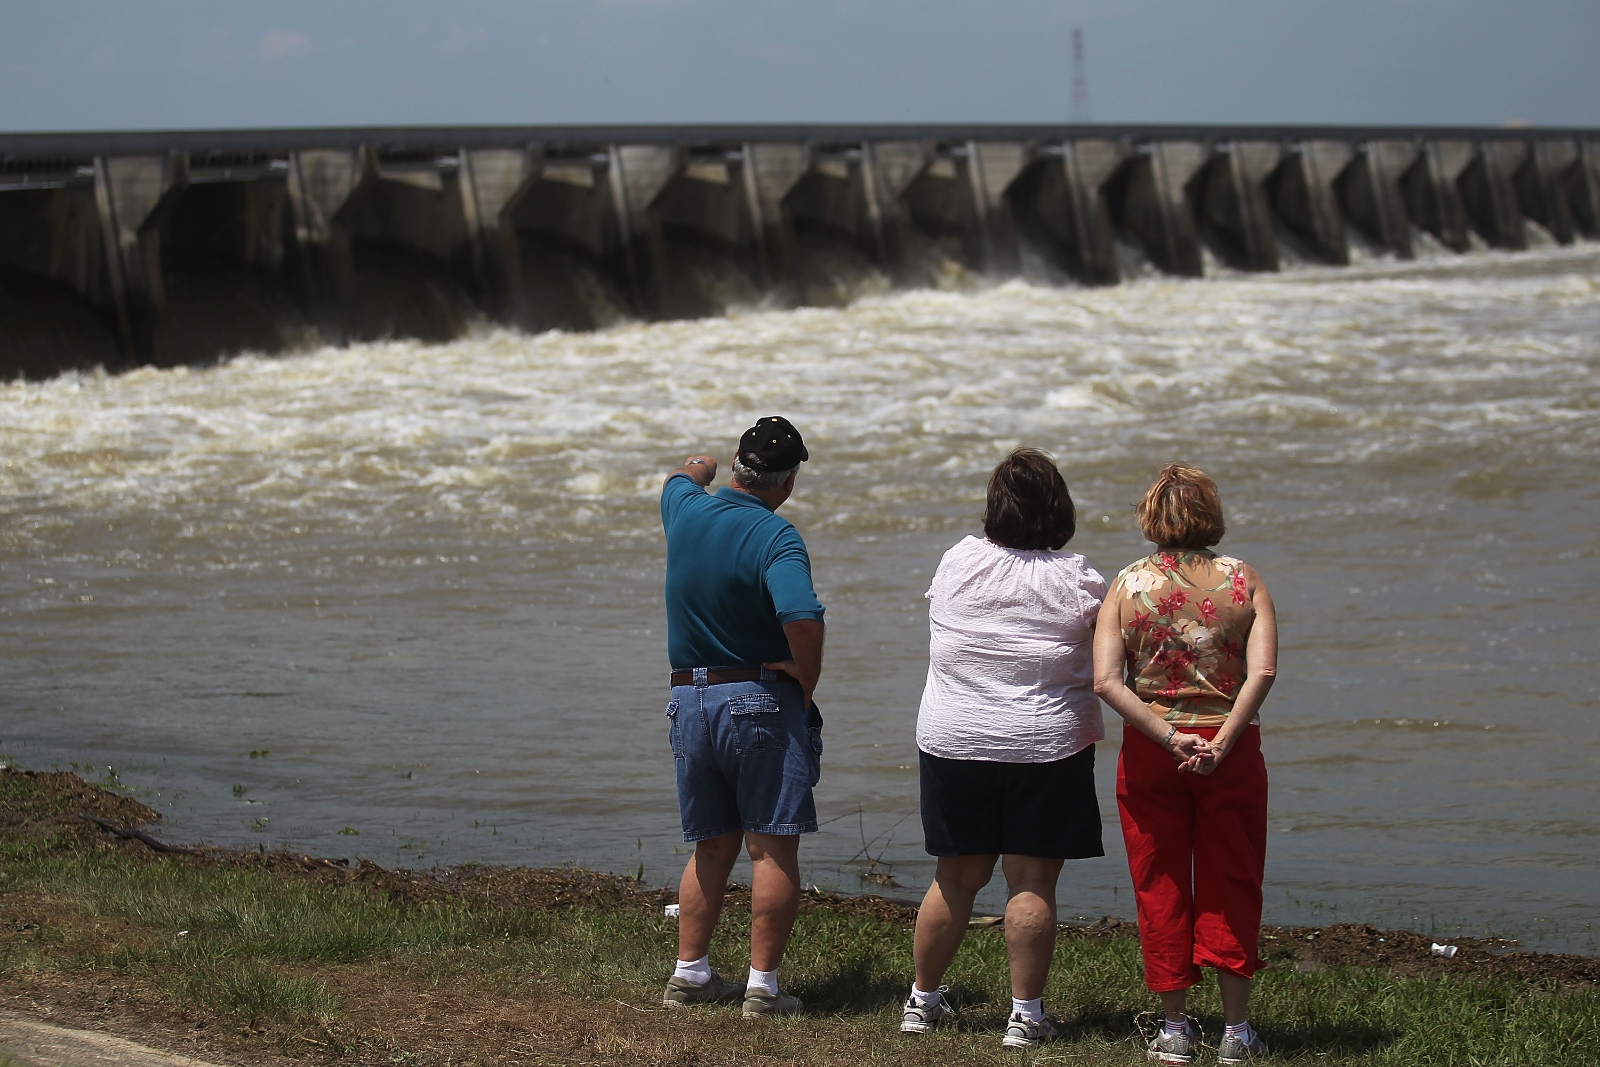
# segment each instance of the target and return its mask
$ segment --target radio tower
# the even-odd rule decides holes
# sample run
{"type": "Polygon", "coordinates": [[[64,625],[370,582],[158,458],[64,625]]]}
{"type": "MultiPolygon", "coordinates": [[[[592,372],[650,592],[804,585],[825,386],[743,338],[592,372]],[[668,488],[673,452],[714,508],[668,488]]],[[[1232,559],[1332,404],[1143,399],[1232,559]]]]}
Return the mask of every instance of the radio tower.
{"type": "Polygon", "coordinates": [[[1074,28],[1072,33],[1071,121],[1075,124],[1091,122],[1089,89],[1084,59],[1084,41],[1082,28],[1074,28]]]}

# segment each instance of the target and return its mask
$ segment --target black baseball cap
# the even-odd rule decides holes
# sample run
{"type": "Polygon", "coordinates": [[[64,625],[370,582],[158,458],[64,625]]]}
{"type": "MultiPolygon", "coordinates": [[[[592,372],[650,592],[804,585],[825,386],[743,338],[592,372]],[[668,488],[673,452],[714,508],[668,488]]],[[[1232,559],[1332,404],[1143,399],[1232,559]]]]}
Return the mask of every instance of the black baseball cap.
{"type": "Polygon", "coordinates": [[[768,416],[760,419],[741,436],[738,454],[740,463],[751,470],[763,473],[788,471],[809,459],[809,453],[798,430],[783,416],[768,416]]]}

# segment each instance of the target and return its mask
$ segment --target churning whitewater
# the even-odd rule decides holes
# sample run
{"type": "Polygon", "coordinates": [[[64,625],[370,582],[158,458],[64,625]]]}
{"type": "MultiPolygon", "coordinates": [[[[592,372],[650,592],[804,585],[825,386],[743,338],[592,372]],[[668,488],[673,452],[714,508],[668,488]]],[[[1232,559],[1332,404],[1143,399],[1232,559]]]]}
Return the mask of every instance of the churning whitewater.
{"type": "MultiPolygon", "coordinates": [[[[925,588],[942,550],[977,527],[986,473],[1015,444],[1038,445],[1056,456],[1080,507],[1076,548],[1109,576],[1144,551],[1129,507],[1158,465],[1181,457],[1215,474],[1229,508],[1227,550],[1259,567],[1277,595],[1285,648],[1262,728],[1272,779],[1267,920],[1351,919],[1515,935],[1529,945],[1596,949],[1593,849],[1600,830],[1591,591],[1600,587],[1600,247],[1592,245],[1184,281],[1150,277],[1106,290],[1029,284],[864,295],[841,309],[743,310],[718,318],[531,336],[488,328],[446,345],[394,342],[236,358],[215,367],[64,376],[0,387],[0,611],[8,648],[0,752],[27,767],[84,767],[165,810],[170,837],[408,863],[578,864],[665,880],[681,863],[667,734],[659,479],[691,450],[726,455],[753,417],[781,412],[802,428],[813,455],[785,512],[808,538],[831,632],[820,702],[829,720],[819,840],[802,851],[810,883],[913,895],[932,873],[919,841],[913,724],[926,662],[925,588]]],[[[1122,858],[1075,865],[1060,889],[1064,917],[1132,914],[1122,858]]],[[[1100,761],[1104,810],[1112,813],[1109,751],[1100,761]]]]}

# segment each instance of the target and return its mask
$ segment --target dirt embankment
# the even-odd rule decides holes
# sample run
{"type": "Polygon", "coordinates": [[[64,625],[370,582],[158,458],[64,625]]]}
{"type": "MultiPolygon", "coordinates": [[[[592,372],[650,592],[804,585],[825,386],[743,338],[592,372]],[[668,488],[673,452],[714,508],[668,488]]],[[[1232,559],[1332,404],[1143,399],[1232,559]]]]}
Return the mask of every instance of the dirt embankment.
{"type": "MultiPolygon", "coordinates": [[[[201,848],[169,856],[179,863],[260,867],[288,877],[330,885],[358,885],[408,901],[461,900],[506,909],[554,910],[580,908],[657,910],[677,897],[671,889],[646,887],[626,877],[571,869],[538,869],[473,866],[419,871],[386,869],[366,860],[354,865],[280,852],[201,848]]],[[[1554,982],[1564,986],[1600,983],[1600,958],[1521,951],[1514,942],[1497,939],[1451,938],[1459,952],[1451,959],[1432,955],[1432,938],[1412,931],[1380,929],[1367,924],[1340,924],[1324,927],[1263,927],[1259,952],[1270,966],[1307,970],[1344,966],[1379,967],[1401,976],[1446,976],[1554,982]]],[[[106,825],[127,831],[159,821],[159,813],[137,801],[103,789],[66,772],[28,772],[0,769],[0,787],[9,776],[26,776],[31,787],[24,798],[0,801],[0,837],[66,840],[85,848],[107,848],[152,858],[159,855],[147,840],[116,836],[106,825]]],[[[880,897],[807,892],[801,908],[909,926],[915,921],[916,907],[880,897]]],[[[1088,926],[1062,927],[1064,938],[1137,938],[1136,925],[1109,918],[1088,926]]],[[[748,906],[748,887],[731,885],[727,902],[733,907],[748,906]]]]}

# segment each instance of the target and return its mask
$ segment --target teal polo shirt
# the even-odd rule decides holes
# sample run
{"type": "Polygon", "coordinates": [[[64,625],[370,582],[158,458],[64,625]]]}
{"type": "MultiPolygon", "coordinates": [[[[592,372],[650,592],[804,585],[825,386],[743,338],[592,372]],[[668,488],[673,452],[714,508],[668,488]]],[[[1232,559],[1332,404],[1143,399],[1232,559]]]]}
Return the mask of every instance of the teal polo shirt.
{"type": "Polygon", "coordinates": [[[661,512],[668,550],[665,589],[669,659],[672,670],[750,665],[791,659],[783,624],[801,619],[822,620],[825,610],[814,593],[808,552],[796,529],[754,496],[726,487],[711,495],[682,473],[669,477],[662,490],[661,512]]]}

